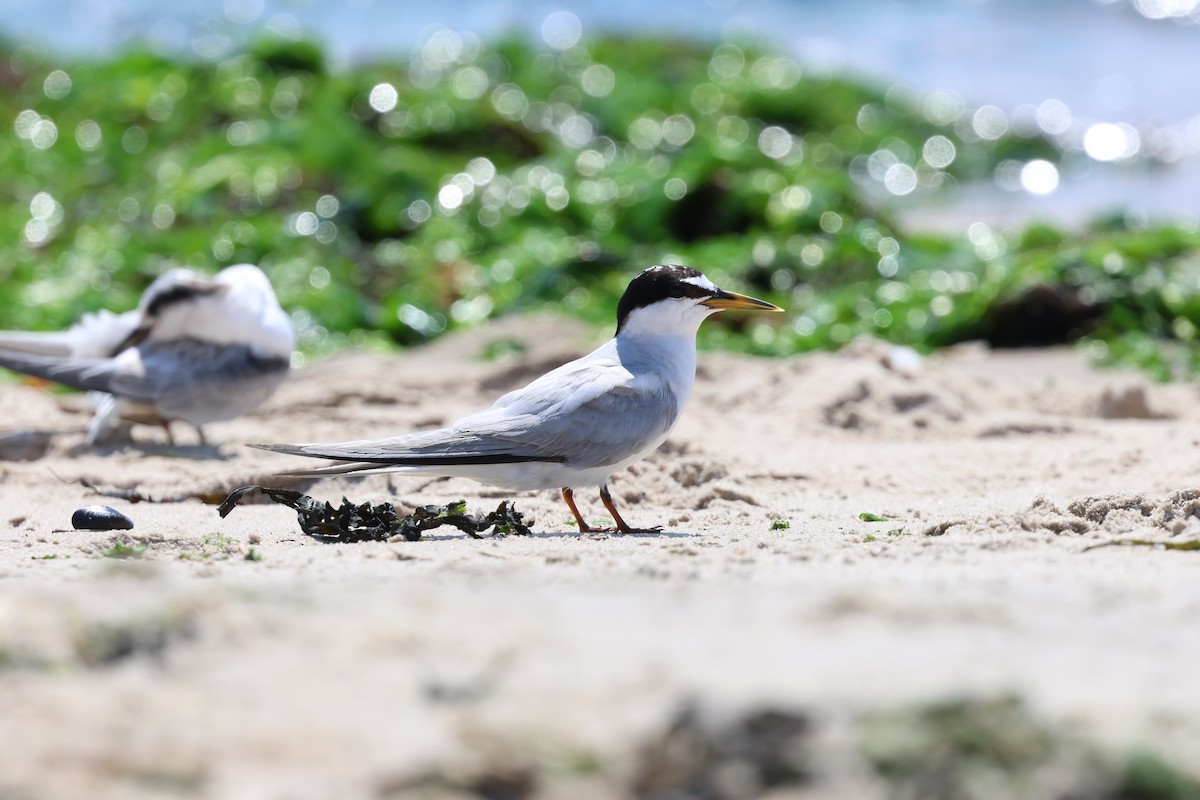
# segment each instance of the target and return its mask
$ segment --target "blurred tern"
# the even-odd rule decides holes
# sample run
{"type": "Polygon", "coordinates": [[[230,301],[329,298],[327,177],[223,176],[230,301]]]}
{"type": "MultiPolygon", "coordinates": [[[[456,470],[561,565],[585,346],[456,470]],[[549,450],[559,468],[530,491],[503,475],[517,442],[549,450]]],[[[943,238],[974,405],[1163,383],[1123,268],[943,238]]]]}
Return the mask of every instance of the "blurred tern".
{"type": "Polygon", "coordinates": [[[172,269],[156,279],[144,293],[136,310],[118,314],[106,311],[85,315],[77,324],[62,332],[0,331],[0,366],[74,387],[93,391],[94,416],[88,427],[86,442],[91,446],[111,432],[120,421],[161,425],[173,443],[169,423],[178,419],[194,426],[202,444],[206,442],[201,426],[210,422],[232,419],[256,408],[282,383],[288,371],[295,337],[289,319],[280,307],[268,278],[257,266],[243,264],[226,268],[212,278],[184,268],[172,269]]]}
{"type": "Polygon", "coordinates": [[[777,305],[720,289],[696,269],[671,265],[650,267],[633,279],[618,304],[616,336],[589,354],[549,372],[523,388],[504,395],[490,408],[463,418],[450,427],[387,438],[330,444],[250,445],[261,449],[338,461],[329,466],[283,473],[292,476],[360,475],[388,472],[408,472],[469,478],[510,490],[560,488],[581,532],[652,533],[662,528],[634,529],[619,515],[606,485],[609,476],[648,455],[663,443],[682,411],[694,381],[696,365],[695,336],[702,321],[714,312],[730,309],[782,311],[777,305]],[[596,486],[616,528],[593,528],[587,524],[574,503],[574,486],[596,486]]]}

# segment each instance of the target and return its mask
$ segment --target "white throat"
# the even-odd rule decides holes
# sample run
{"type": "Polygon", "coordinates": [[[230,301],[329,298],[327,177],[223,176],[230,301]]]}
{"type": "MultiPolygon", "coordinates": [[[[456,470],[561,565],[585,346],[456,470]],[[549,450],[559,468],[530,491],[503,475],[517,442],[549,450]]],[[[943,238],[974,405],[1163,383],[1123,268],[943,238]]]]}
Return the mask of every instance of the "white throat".
{"type": "Polygon", "coordinates": [[[628,314],[618,334],[618,338],[628,338],[650,336],[687,337],[692,339],[693,343],[701,323],[716,310],[700,304],[694,300],[671,298],[638,308],[628,314]]]}

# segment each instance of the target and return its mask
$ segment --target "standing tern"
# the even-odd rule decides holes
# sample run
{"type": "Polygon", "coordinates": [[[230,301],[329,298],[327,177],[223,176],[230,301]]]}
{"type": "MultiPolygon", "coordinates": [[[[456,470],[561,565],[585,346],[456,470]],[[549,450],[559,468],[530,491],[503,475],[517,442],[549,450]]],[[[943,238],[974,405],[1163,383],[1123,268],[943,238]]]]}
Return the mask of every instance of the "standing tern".
{"type": "Polygon", "coordinates": [[[682,411],[694,381],[696,365],[695,336],[702,321],[714,312],[731,309],[783,311],[773,304],[720,289],[697,270],[684,266],[651,266],[632,280],[618,304],[616,336],[593,352],[549,372],[523,388],[504,395],[490,408],[463,418],[450,427],[387,438],[330,444],[250,445],[261,449],[338,461],[329,466],[283,473],[292,477],[407,472],[469,478],[510,490],[559,488],[581,532],[652,533],[662,528],[634,529],[619,515],[606,485],[609,476],[648,455],[663,443],[682,411]],[[600,496],[616,527],[596,529],[588,525],[574,503],[573,486],[599,486],[600,496]]]}
{"type": "Polygon", "coordinates": [[[107,311],[85,315],[77,324],[62,332],[0,331],[0,366],[92,392],[95,414],[88,427],[86,442],[91,446],[109,434],[120,421],[162,425],[171,441],[170,421],[181,420],[194,426],[202,444],[206,443],[201,425],[231,419],[257,408],[282,382],[288,373],[295,335],[266,275],[256,266],[245,264],[228,267],[211,278],[189,269],[177,268],[164,273],[146,289],[136,310],[118,314],[107,311]]]}

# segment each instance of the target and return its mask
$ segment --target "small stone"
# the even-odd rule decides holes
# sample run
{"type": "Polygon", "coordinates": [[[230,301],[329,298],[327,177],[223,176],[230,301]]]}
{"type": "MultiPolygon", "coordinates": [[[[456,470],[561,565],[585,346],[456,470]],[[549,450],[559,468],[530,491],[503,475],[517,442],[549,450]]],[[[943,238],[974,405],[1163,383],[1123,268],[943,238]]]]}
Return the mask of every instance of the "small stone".
{"type": "Polygon", "coordinates": [[[113,508],[102,505],[95,505],[76,510],[72,516],[72,526],[78,530],[127,530],[134,528],[134,523],[130,518],[113,508]]]}

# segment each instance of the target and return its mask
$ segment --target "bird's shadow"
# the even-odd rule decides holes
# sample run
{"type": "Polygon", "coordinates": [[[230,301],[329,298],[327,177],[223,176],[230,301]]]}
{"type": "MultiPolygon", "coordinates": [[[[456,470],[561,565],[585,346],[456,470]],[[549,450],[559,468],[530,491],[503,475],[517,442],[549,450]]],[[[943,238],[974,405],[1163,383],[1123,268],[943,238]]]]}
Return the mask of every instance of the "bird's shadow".
{"type": "Polygon", "coordinates": [[[163,442],[150,442],[126,441],[121,443],[89,445],[81,442],[70,446],[66,452],[71,458],[90,454],[108,457],[132,451],[145,456],[154,456],[166,458],[182,458],[198,461],[231,461],[236,459],[235,448],[222,449],[222,445],[212,444],[188,444],[182,445],[163,442]]]}
{"type": "MultiPolygon", "coordinates": [[[[651,533],[631,533],[605,532],[585,533],[569,530],[561,531],[534,531],[527,534],[484,534],[476,538],[483,540],[509,538],[523,538],[547,540],[566,539],[602,541],[608,539],[632,538],[640,540],[701,538],[701,534],[688,532],[675,532],[667,531],[651,533]]],[[[441,535],[426,530],[422,536],[422,541],[446,541],[467,539],[473,537],[452,533],[441,535]]],[[[329,539],[329,543],[337,543],[337,539],[329,539]]]]}
{"type": "Polygon", "coordinates": [[[552,539],[568,538],[601,540],[610,538],[618,539],[628,538],[642,540],[699,538],[701,534],[688,532],[676,531],[645,532],[631,533],[607,532],[582,533],[578,531],[566,530],[560,531],[530,532],[529,538],[552,539]]]}

